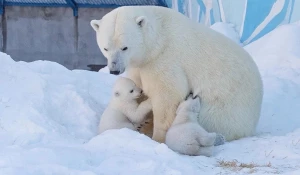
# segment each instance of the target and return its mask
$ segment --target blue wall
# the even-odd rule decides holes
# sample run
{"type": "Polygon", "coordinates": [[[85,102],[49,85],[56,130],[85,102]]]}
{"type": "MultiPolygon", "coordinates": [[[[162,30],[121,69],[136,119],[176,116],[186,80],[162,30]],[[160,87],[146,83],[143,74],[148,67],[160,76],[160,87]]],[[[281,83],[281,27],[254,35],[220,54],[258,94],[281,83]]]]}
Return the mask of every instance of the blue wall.
{"type": "Polygon", "coordinates": [[[275,28],[280,25],[294,22],[300,20],[300,0],[166,0],[168,6],[179,11],[194,20],[203,23],[208,26],[212,25],[216,22],[227,22],[235,24],[236,28],[239,32],[242,44],[247,44],[258,39],[275,28]]]}

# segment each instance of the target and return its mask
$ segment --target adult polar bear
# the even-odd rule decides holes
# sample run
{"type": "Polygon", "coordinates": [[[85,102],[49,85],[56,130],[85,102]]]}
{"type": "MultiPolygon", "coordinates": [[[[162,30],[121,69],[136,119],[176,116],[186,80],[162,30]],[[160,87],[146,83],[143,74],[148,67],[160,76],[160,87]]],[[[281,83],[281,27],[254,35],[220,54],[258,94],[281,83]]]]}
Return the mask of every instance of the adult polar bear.
{"type": "Polygon", "coordinates": [[[180,13],[168,8],[152,6],[128,6],[115,9],[107,14],[100,20],[91,20],[91,26],[96,30],[98,47],[107,59],[110,72],[114,74],[121,74],[126,70],[128,77],[144,90],[145,94],[151,98],[154,118],[153,139],[164,143],[166,132],[174,120],[177,107],[191,91],[200,97],[202,105],[198,121],[208,132],[222,133],[228,141],[251,135],[254,133],[260,115],[263,92],[261,78],[257,67],[250,55],[241,47],[221,34],[198,23],[192,21],[180,13]]]}

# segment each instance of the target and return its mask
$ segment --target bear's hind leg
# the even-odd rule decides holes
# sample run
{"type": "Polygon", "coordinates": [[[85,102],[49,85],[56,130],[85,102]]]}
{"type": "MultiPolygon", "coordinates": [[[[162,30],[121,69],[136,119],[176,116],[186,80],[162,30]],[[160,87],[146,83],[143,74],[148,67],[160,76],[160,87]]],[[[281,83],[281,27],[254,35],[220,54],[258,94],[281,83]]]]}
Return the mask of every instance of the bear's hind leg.
{"type": "MultiPolygon", "coordinates": [[[[153,119],[154,125],[153,130],[153,134],[152,139],[158,142],[163,143],[165,142],[165,139],[166,133],[169,128],[172,124],[176,115],[176,111],[180,100],[178,100],[174,99],[175,94],[170,94],[168,93],[162,96],[156,97],[151,98],[152,103],[153,107],[153,115],[154,115],[153,119]]],[[[164,94],[162,93],[157,93],[160,94],[164,94]]]]}

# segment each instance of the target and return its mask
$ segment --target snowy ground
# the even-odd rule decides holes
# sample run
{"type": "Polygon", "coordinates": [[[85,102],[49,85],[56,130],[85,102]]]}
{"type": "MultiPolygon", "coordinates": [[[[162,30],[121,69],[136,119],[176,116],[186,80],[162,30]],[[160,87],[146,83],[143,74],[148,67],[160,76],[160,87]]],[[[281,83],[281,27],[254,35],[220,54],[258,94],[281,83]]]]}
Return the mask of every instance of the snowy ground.
{"type": "MultiPolygon", "coordinates": [[[[55,63],[44,61],[38,61],[30,63],[20,62],[15,62],[6,54],[0,52],[0,175],[35,175],[50,174],[63,175],[67,174],[90,175],[103,174],[107,175],[122,174],[151,174],[182,175],[205,174],[272,174],[300,174],[300,23],[280,27],[257,41],[244,47],[254,58],[260,69],[264,83],[264,99],[261,119],[257,131],[257,136],[238,140],[216,147],[215,156],[210,158],[201,156],[193,157],[179,155],[169,149],[163,144],[159,144],[144,135],[125,129],[108,131],[101,135],[95,135],[99,118],[109,99],[112,85],[117,77],[102,72],[76,71],[70,71],[55,63]]],[[[222,33],[231,35],[230,38],[235,38],[229,28],[221,25],[214,28],[222,33]]]]}

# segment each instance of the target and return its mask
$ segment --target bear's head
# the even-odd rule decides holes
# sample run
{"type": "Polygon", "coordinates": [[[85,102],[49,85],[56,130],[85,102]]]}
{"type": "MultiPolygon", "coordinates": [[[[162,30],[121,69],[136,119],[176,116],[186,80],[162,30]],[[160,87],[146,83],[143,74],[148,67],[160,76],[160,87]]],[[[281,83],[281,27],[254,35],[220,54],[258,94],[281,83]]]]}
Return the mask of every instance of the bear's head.
{"type": "Polygon", "coordinates": [[[142,89],[141,89],[135,85],[135,83],[131,80],[127,78],[121,77],[119,77],[116,81],[114,85],[113,92],[113,98],[116,100],[124,102],[124,103],[129,102],[136,101],[143,93],[142,89]]]}
{"type": "Polygon", "coordinates": [[[107,62],[110,73],[115,75],[122,74],[126,68],[131,67],[138,67],[146,62],[148,57],[150,53],[153,49],[152,45],[153,41],[157,44],[155,37],[155,25],[152,24],[153,19],[150,20],[146,12],[143,12],[143,8],[133,7],[121,7],[112,11],[107,14],[100,20],[92,20],[90,23],[93,29],[96,31],[97,43],[103,55],[107,58],[107,62]]]}
{"type": "Polygon", "coordinates": [[[200,113],[200,107],[201,109],[200,102],[200,98],[197,96],[193,97],[193,96],[194,95],[190,94],[185,101],[181,102],[178,107],[176,113],[178,115],[183,115],[187,114],[187,115],[191,116],[191,119],[196,121],[198,119],[194,117],[199,115],[198,114],[200,113]]]}

